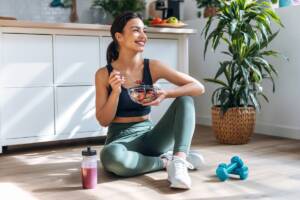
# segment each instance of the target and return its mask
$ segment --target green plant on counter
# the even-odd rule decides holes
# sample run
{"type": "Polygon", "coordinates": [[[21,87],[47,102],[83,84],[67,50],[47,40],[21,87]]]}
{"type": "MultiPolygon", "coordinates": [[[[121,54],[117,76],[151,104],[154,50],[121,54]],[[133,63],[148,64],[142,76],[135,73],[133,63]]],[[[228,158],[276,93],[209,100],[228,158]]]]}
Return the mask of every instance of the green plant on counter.
{"type": "Polygon", "coordinates": [[[139,13],[145,10],[145,1],[143,0],[94,0],[92,4],[92,6],[93,8],[102,7],[105,11],[109,13],[114,17],[115,17],[124,12],[129,11],[135,12],[139,13]]]}
{"type": "Polygon", "coordinates": [[[252,0],[236,0],[232,1],[224,0],[220,0],[219,10],[217,16],[209,18],[203,30],[205,37],[205,41],[204,56],[210,43],[214,52],[221,42],[224,43],[227,50],[222,53],[230,57],[228,60],[222,61],[214,77],[205,79],[206,81],[214,83],[220,86],[212,93],[212,102],[214,106],[220,106],[223,114],[230,108],[235,107],[243,107],[254,106],[256,110],[260,110],[260,104],[258,96],[262,96],[268,103],[268,99],[262,90],[262,81],[265,79],[271,79],[274,93],[275,91],[274,75],[277,75],[277,71],[273,65],[266,60],[266,56],[279,56],[278,52],[266,48],[277,35],[279,31],[274,32],[271,28],[271,20],[283,28],[280,18],[272,9],[270,3],[266,2],[259,3],[252,0]],[[216,21],[216,26],[211,26],[213,21],[216,21]],[[215,28],[210,32],[211,27],[215,28]]]}

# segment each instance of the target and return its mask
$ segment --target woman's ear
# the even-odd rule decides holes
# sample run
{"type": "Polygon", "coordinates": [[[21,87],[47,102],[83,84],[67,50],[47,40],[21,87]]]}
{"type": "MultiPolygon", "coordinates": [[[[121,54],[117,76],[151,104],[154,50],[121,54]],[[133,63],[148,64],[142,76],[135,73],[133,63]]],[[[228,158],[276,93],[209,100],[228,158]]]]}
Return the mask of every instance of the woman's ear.
{"type": "Polygon", "coordinates": [[[116,32],[115,35],[115,37],[119,43],[122,39],[122,34],[118,32],[116,32]]]}

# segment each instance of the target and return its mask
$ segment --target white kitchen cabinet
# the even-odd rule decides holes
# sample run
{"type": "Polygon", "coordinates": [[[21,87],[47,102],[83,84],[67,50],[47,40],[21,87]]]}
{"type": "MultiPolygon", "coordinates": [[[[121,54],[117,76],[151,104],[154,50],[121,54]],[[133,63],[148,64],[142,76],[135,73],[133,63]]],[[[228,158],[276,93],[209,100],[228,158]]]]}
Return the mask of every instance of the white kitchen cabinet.
{"type": "MultiPolygon", "coordinates": [[[[55,25],[55,24],[29,23],[32,25],[17,21],[10,21],[7,25],[4,19],[0,24],[0,134],[0,154],[4,146],[62,140],[92,137],[106,135],[107,129],[100,126],[95,117],[95,89],[94,82],[95,72],[101,67],[106,65],[106,49],[112,40],[109,31],[109,26],[96,25],[64,24],[55,25]]],[[[168,29],[168,30],[149,28],[148,42],[145,50],[144,57],[159,60],[180,71],[187,72],[188,66],[187,35],[194,32],[189,29],[168,29]]],[[[169,98],[158,107],[153,107],[151,117],[155,124],[159,120],[173,100],[169,98]]],[[[166,89],[172,87],[170,83],[163,81],[159,81],[160,87],[166,89]]]]}
{"type": "Polygon", "coordinates": [[[78,86],[76,87],[57,87],[56,90],[56,135],[67,135],[68,138],[75,138],[84,133],[88,132],[97,137],[102,131],[102,129],[95,117],[95,86],[78,86]]]}
{"type": "Polygon", "coordinates": [[[0,66],[0,85],[5,86],[48,86],[52,84],[53,80],[52,48],[52,36],[50,35],[17,34],[2,34],[2,47],[1,51],[2,62],[0,66]]]}
{"type": "Polygon", "coordinates": [[[160,39],[154,38],[156,39],[150,39],[147,41],[144,53],[144,57],[146,58],[159,60],[160,61],[175,69],[178,69],[178,48],[179,42],[178,44],[178,39],[160,39]]]}
{"type": "Polygon", "coordinates": [[[54,47],[55,83],[59,85],[72,84],[78,85],[79,84],[94,84],[94,75],[100,65],[100,48],[99,37],[83,36],[55,36],[54,43],[54,47]]]}
{"type": "Polygon", "coordinates": [[[1,135],[3,140],[15,139],[16,138],[36,137],[50,135],[54,135],[54,110],[53,87],[36,87],[32,88],[1,88],[1,117],[0,115],[1,123],[1,135]]]}

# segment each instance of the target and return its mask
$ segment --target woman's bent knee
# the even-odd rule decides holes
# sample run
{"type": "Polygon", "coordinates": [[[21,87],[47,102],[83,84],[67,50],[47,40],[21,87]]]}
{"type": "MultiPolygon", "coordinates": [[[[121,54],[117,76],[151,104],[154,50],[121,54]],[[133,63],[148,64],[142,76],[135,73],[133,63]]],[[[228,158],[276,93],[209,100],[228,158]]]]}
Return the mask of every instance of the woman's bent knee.
{"type": "Polygon", "coordinates": [[[187,103],[185,102],[193,103],[194,102],[192,97],[190,96],[181,96],[177,97],[175,101],[182,103],[187,103]]]}
{"type": "Polygon", "coordinates": [[[177,97],[175,100],[175,101],[177,105],[182,105],[192,107],[194,107],[194,101],[192,97],[190,96],[179,96],[181,97],[177,97]]]}
{"type": "Polygon", "coordinates": [[[123,161],[121,160],[124,159],[124,152],[126,151],[126,147],[124,145],[120,144],[110,144],[105,146],[104,147],[100,154],[100,159],[104,168],[108,170],[108,171],[112,171],[110,169],[114,168],[116,167],[114,166],[123,161]]]}
{"type": "Polygon", "coordinates": [[[129,176],[128,170],[127,169],[124,164],[126,159],[126,152],[127,150],[125,146],[121,144],[109,144],[103,148],[100,155],[100,159],[104,168],[108,171],[120,176],[126,177],[129,176]]]}

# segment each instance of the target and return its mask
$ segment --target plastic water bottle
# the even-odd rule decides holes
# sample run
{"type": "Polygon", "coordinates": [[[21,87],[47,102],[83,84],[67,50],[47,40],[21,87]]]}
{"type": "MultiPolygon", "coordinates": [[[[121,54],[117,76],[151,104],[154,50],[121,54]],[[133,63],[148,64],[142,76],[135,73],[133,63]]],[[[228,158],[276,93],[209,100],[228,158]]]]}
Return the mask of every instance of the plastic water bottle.
{"type": "Polygon", "coordinates": [[[87,149],[82,151],[82,157],[83,157],[81,166],[81,170],[82,186],[85,189],[92,189],[96,187],[97,185],[97,154],[96,150],[91,150],[90,146],[89,148],[88,146],[87,149]]]}

